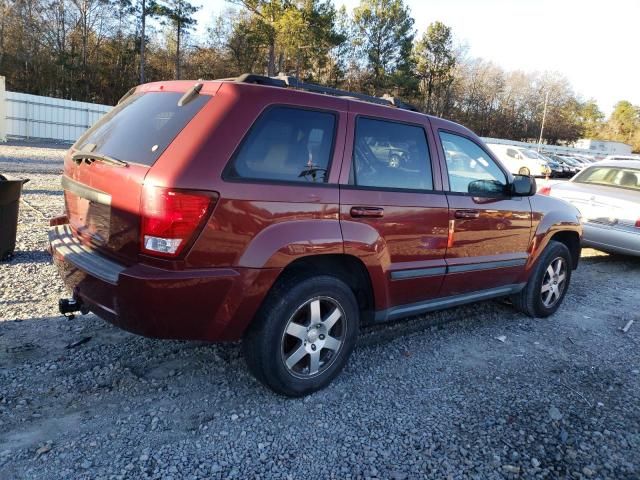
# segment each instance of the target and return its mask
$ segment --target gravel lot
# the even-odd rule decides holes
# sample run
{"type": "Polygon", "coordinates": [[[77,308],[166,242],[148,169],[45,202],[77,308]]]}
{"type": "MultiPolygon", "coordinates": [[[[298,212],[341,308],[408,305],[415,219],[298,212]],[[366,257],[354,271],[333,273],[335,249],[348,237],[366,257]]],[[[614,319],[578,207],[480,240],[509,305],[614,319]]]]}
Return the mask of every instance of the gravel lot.
{"type": "Polygon", "coordinates": [[[119,330],[90,314],[72,321],[57,315],[57,299],[66,293],[46,254],[47,218],[61,212],[63,201],[59,186],[62,149],[0,145],[0,172],[17,177],[29,177],[21,209],[17,253],[13,260],[0,265],[0,478],[393,478],[640,478],[640,260],[585,251],[564,304],[554,317],[536,321],[516,313],[505,303],[488,302],[365,330],[346,370],[329,388],[304,399],[290,400],[275,396],[247,375],[238,344],[222,345],[145,339],[119,330]],[[620,330],[631,318],[636,320],[626,334],[620,330]]]}

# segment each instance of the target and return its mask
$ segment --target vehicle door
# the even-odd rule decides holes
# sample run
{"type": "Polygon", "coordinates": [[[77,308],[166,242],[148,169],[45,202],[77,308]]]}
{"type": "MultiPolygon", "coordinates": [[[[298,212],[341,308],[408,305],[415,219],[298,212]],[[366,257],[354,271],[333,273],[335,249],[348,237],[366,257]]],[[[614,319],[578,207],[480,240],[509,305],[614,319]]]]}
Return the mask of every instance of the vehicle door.
{"type": "Polygon", "coordinates": [[[341,175],[340,204],[340,218],[346,252],[363,260],[370,274],[374,289],[376,310],[381,311],[395,306],[410,304],[438,296],[445,270],[445,258],[448,222],[448,209],[446,197],[441,190],[441,178],[428,118],[422,115],[352,101],[350,108],[347,142],[341,175]]]}
{"type": "Polygon", "coordinates": [[[446,256],[447,272],[441,291],[442,296],[458,295],[476,291],[493,289],[513,284],[523,272],[529,254],[528,249],[530,243],[532,219],[529,197],[512,197],[508,192],[509,176],[502,166],[492,158],[477,138],[464,132],[449,131],[434,124],[434,135],[438,139],[443,179],[449,205],[449,238],[446,256]],[[455,145],[455,151],[442,148],[441,143],[455,145]]]}

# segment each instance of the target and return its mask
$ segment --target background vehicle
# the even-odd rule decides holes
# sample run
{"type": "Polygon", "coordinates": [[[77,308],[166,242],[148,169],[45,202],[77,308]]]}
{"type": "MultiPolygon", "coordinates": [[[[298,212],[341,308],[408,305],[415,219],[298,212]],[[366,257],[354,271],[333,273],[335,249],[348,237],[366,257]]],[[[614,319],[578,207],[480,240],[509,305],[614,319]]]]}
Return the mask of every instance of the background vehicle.
{"type": "Polygon", "coordinates": [[[566,158],[555,154],[547,154],[548,157],[562,165],[566,169],[565,173],[566,177],[571,177],[575,174],[579,172],[581,168],[577,163],[566,158]]]}
{"type": "Polygon", "coordinates": [[[532,177],[511,175],[470,130],[451,122],[414,112],[401,102],[356,94],[299,82],[295,78],[246,75],[232,81],[162,82],[140,86],[76,142],[65,158],[63,181],[67,219],[59,219],[49,233],[54,260],[74,297],[61,303],[61,312],[88,310],[127,330],[154,337],[218,341],[242,339],[248,368],[261,381],[279,393],[298,397],[324,387],[341,371],[355,345],[360,324],[393,320],[488,298],[510,296],[516,308],[531,316],[548,317],[560,307],[580,255],[578,211],[564,202],[538,195],[532,177]],[[408,153],[399,166],[390,164],[389,157],[399,148],[408,153]]]}
{"type": "Polygon", "coordinates": [[[609,161],[605,160],[596,163],[586,168],[568,182],[558,183],[541,189],[540,193],[560,198],[571,203],[581,211],[584,230],[582,244],[608,252],[635,255],[640,255],[640,160],[609,161]]]}
{"type": "Polygon", "coordinates": [[[562,178],[567,175],[568,169],[564,166],[560,164],[560,163],[545,155],[534,151],[537,156],[548,165],[551,171],[552,172],[548,175],[552,178],[562,178]]]}
{"type": "Polygon", "coordinates": [[[606,157],[603,159],[608,161],[613,160],[618,160],[616,161],[625,160],[632,160],[636,161],[640,160],[640,156],[636,155],[637,156],[629,155],[610,155],[606,157]]]}
{"type": "Polygon", "coordinates": [[[541,177],[549,175],[551,170],[544,160],[540,159],[536,153],[532,150],[524,148],[500,144],[490,144],[486,144],[492,151],[509,170],[511,173],[541,177]]]}

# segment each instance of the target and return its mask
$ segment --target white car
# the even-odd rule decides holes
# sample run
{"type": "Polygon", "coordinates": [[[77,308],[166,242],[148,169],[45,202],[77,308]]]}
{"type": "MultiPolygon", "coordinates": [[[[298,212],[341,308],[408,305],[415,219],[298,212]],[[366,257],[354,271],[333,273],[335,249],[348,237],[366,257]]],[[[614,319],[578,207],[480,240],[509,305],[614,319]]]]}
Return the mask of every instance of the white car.
{"type": "Polygon", "coordinates": [[[529,175],[537,177],[542,177],[550,175],[551,170],[547,163],[538,156],[536,152],[530,149],[508,145],[488,143],[487,145],[509,171],[514,174],[529,175]]]}

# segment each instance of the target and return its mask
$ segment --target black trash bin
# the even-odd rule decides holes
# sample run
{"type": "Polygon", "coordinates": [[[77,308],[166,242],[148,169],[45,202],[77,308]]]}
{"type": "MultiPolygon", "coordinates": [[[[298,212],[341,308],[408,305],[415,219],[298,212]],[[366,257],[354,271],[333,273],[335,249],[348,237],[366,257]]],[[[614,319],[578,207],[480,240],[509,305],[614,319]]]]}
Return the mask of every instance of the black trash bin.
{"type": "Polygon", "coordinates": [[[19,207],[19,202],[22,190],[22,186],[29,181],[28,179],[20,180],[7,180],[5,176],[0,175],[0,261],[5,260],[12,256],[15,249],[19,207]]]}

